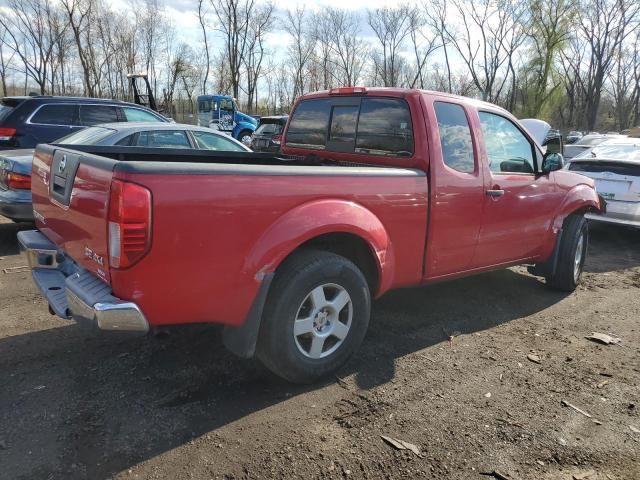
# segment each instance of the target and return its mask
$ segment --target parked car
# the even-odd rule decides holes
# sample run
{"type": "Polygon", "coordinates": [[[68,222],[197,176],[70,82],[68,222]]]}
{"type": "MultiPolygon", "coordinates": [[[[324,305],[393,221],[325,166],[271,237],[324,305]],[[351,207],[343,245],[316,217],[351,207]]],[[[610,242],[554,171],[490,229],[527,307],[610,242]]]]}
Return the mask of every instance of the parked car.
{"type": "Polygon", "coordinates": [[[335,372],[357,348],[366,334],[373,299],[392,289],[465,276],[518,264],[527,264],[552,287],[572,292],[580,281],[588,240],[588,228],[583,212],[601,210],[593,179],[564,170],[561,154],[545,153],[510,113],[491,104],[455,96],[417,90],[350,87],[302,96],[296,103],[284,135],[282,150],[288,159],[261,154],[194,151],[155,153],[132,147],[84,147],[81,152],[67,146],[39,145],[34,156],[33,200],[38,230],[19,232],[19,240],[33,268],[33,278],[55,314],[91,322],[103,329],[142,331],[169,324],[203,322],[224,324],[223,340],[228,349],[244,358],[256,355],[273,372],[293,382],[309,382],[335,372]],[[166,162],[175,153],[180,162],[166,162]]]}
{"type": "MultiPolygon", "coordinates": [[[[148,122],[119,122],[85,128],[70,134],[56,141],[56,144],[67,145],[90,145],[103,146],[114,145],[142,147],[247,152],[252,151],[236,140],[222,133],[206,128],[183,124],[148,122]]],[[[31,176],[33,149],[21,149],[19,150],[0,151],[0,214],[16,221],[33,221],[31,198],[31,176]]]]}
{"type": "Polygon", "coordinates": [[[584,135],[582,132],[578,131],[569,131],[569,132],[566,137],[566,142],[567,144],[571,144],[575,143],[583,137],[584,135]]]}
{"type": "Polygon", "coordinates": [[[567,170],[579,173],[595,180],[598,193],[606,199],[606,211],[599,214],[589,213],[586,218],[595,221],[628,226],[640,228],[640,138],[620,138],[608,140],[573,158],[567,166],[567,170]]]}
{"type": "Polygon", "coordinates": [[[113,122],[169,122],[165,117],[145,107],[121,101],[92,98],[41,96],[30,96],[28,97],[4,97],[0,103],[0,150],[11,149],[33,148],[39,143],[48,143],[86,127],[102,123],[113,122]]]}
{"type": "Polygon", "coordinates": [[[282,115],[278,116],[261,117],[259,126],[252,137],[251,144],[252,151],[269,152],[276,153],[280,151],[280,147],[282,138],[282,133],[288,119],[288,115],[282,115]]]}
{"type": "Polygon", "coordinates": [[[614,136],[610,135],[594,133],[589,133],[574,143],[565,147],[564,152],[565,160],[569,160],[603,142],[610,139],[622,137],[618,135],[614,136]]]}

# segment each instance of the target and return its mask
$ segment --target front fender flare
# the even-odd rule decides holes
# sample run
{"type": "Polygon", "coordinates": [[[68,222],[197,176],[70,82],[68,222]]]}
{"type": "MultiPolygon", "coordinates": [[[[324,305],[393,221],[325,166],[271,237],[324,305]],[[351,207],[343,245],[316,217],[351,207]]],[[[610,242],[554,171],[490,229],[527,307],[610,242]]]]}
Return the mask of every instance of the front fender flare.
{"type": "Polygon", "coordinates": [[[378,270],[379,279],[377,292],[372,292],[372,296],[379,295],[389,289],[392,283],[395,269],[395,258],[391,241],[383,224],[375,214],[363,206],[354,202],[342,200],[320,200],[306,203],[296,207],[282,216],[262,235],[246,258],[244,269],[260,278],[264,273],[274,272],[284,259],[305,242],[325,234],[336,233],[347,233],[359,237],[366,242],[375,258],[378,270]]]}
{"type": "Polygon", "coordinates": [[[595,209],[601,211],[602,207],[599,196],[593,187],[585,184],[581,184],[572,188],[567,194],[557,210],[552,226],[555,233],[560,230],[566,218],[573,213],[580,210],[595,209]]]}

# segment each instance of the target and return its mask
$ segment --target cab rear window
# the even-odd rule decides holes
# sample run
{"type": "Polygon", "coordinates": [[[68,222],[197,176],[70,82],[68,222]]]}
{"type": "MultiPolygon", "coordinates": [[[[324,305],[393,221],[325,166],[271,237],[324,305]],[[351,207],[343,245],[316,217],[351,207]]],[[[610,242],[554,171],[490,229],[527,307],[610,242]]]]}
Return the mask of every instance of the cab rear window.
{"type": "Polygon", "coordinates": [[[286,136],[286,143],[293,147],[374,155],[409,156],[413,155],[413,141],[412,126],[409,108],[404,100],[392,98],[341,98],[335,100],[331,98],[303,100],[294,111],[286,136]]]}
{"type": "Polygon", "coordinates": [[[287,143],[296,146],[304,148],[321,149],[325,148],[327,141],[327,135],[331,110],[331,99],[319,99],[317,100],[307,100],[303,101],[297,106],[289,126],[287,133],[287,143]]]}

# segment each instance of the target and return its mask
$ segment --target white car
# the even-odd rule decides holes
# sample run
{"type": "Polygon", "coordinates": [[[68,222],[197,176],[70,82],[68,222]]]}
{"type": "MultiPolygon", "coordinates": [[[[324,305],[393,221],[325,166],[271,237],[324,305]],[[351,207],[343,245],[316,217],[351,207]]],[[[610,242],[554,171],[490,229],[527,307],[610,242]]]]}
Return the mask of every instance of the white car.
{"type": "Polygon", "coordinates": [[[640,228],[640,138],[617,137],[606,141],[574,157],[566,167],[569,170],[582,174],[595,180],[597,193],[606,200],[606,214],[586,214],[585,217],[591,220],[640,228]]]}

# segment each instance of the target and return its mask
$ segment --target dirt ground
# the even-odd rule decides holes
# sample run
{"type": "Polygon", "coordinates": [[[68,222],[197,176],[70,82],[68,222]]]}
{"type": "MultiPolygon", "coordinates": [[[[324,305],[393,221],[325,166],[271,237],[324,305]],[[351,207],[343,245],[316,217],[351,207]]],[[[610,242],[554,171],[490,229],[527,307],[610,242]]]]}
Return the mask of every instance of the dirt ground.
{"type": "Polygon", "coordinates": [[[394,292],[375,302],[371,329],[361,349],[335,379],[310,387],[294,387],[272,376],[256,362],[236,359],[222,348],[219,329],[200,327],[176,330],[167,339],[99,333],[50,315],[26,271],[5,274],[4,269],[24,265],[15,240],[16,230],[29,226],[1,223],[0,228],[0,479],[35,479],[382,478],[487,479],[494,470],[512,479],[640,479],[640,232],[601,227],[593,228],[584,284],[571,296],[548,290],[540,280],[517,268],[427,287],[394,292]],[[584,338],[594,331],[608,333],[623,339],[619,345],[602,346],[584,338]],[[416,452],[396,449],[381,439],[381,434],[416,445],[416,452]],[[590,414],[590,418],[562,404],[563,400],[590,414]],[[528,359],[528,354],[538,355],[540,364],[528,359]]]}

